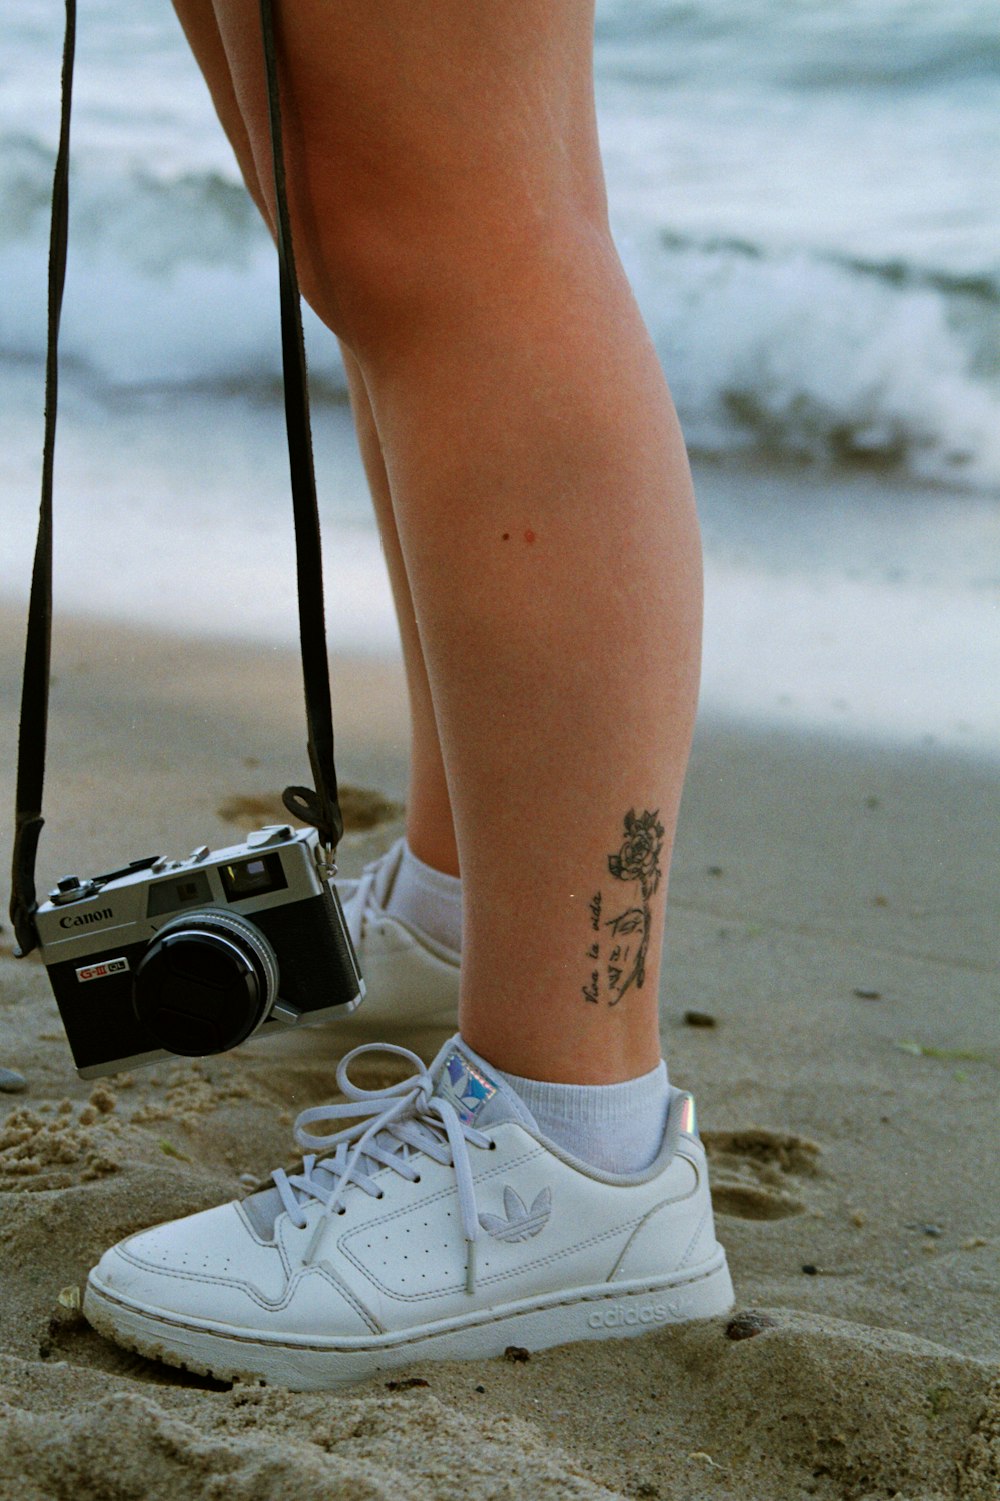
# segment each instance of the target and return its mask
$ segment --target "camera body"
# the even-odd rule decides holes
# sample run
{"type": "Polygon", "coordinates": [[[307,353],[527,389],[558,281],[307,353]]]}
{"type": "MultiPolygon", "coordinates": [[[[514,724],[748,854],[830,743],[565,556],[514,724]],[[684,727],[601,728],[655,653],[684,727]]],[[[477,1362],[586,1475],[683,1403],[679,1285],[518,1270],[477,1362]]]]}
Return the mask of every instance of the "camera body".
{"type": "Polygon", "coordinates": [[[212,852],[201,846],[183,861],[151,857],[94,878],[64,877],[34,915],[41,950],[79,1074],[89,1079],[175,1055],[199,1057],[225,1052],[252,1036],[349,1014],[364,997],[364,985],[336,891],[315,830],[272,825],[250,833],[244,844],[212,852]]]}

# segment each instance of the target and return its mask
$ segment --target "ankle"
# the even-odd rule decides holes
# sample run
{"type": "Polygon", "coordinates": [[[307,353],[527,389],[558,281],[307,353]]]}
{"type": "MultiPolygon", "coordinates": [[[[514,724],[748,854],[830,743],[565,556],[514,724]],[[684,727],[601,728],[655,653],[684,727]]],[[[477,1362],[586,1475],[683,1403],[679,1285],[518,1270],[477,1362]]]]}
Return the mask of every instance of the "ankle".
{"type": "Polygon", "coordinates": [[[655,1068],[641,1076],[614,1084],[581,1086],[537,1080],[495,1070],[514,1091],[531,1114],[543,1135],[575,1156],[602,1171],[628,1174],[642,1171],[654,1161],[662,1144],[669,1104],[669,1081],[665,1062],[661,1059],[655,1068]]]}
{"type": "Polygon", "coordinates": [[[453,827],[444,830],[423,820],[416,820],[411,816],[407,822],[405,840],[407,849],[426,866],[435,871],[460,880],[460,871],[457,848],[453,827]]]}
{"type": "Polygon", "coordinates": [[[460,1009],[460,1030],[464,1041],[494,1067],[523,1078],[577,1086],[604,1086],[627,1082],[647,1074],[656,1067],[663,1056],[657,1015],[642,1011],[625,1018],[617,1014],[623,1025],[607,1026],[608,1013],[594,1015],[596,1008],[581,1009],[575,1018],[566,1007],[551,1007],[542,1013],[533,994],[519,1006],[510,1005],[510,994],[487,989],[478,983],[480,977],[463,971],[465,991],[460,1009]]]}

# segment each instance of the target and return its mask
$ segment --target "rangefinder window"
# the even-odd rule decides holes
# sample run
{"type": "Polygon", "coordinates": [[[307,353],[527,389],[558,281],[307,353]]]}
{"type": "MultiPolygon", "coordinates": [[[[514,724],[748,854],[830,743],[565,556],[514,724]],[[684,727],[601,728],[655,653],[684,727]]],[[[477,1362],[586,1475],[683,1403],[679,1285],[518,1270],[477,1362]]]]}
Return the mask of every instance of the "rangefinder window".
{"type": "Polygon", "coordinates": [[[211,887],[205,872],[186,872],[181,876],[150,885],[148,896],[147,914],[150,918],[179,910],[192,905],[211,903],[212,899],[211,887]]]}
{"type": "Polygon", "coordinates": [[[281,890],[287,888],[287,880],[278,854],[268,854],[220,866],[219,871],[227,899],[232,902],[281,890]]]}

